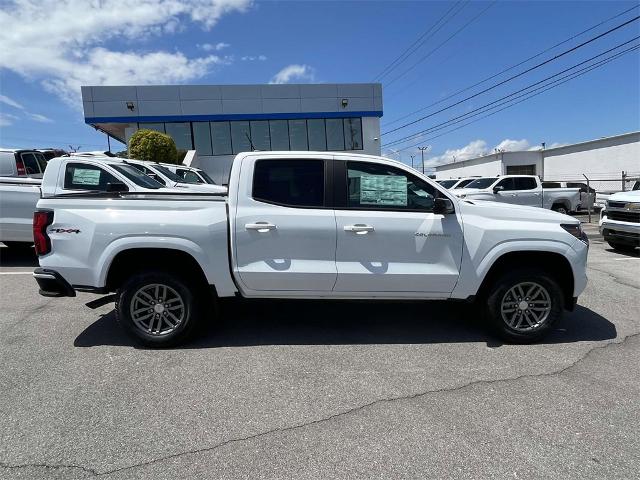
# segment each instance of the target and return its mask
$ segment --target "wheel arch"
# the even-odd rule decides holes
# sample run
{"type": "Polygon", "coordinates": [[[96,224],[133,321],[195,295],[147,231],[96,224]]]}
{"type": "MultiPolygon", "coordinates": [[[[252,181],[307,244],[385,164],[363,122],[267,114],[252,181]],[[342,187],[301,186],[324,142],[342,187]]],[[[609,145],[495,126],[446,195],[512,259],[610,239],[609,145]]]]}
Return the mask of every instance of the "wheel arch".
{"type": "Polygon", "coordinates": [[[550,277],[557,281],[563,291],[563,295],[565,303],[565,308],[573,306],[574,277],[573,270],[569,261],[562,253],[534,250],[521,250],[503,253],[495,259],[484,276],[478,290],[477,297],[481,299],[486,298],[491,288],[501,275],[513,269],[515,264],[517,268],[530,267],[543,269],[550,277]]]}

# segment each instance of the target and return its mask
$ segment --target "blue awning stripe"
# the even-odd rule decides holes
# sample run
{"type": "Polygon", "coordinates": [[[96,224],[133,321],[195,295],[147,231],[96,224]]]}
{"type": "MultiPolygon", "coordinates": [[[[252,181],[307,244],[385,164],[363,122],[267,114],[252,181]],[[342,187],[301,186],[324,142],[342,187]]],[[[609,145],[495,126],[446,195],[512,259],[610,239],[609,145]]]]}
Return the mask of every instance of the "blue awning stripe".
{"type": "Polygon", "coordinates": [[[133,123],[138,122],[142,123],[161,122],[187,122],[210,121],[250,120],[303,119],[328,118],[378,117],[382,117],[383,111],[346,111],[342,112],[314,112],[276,113],[234,114],[192,115],[145,116],[115,117],[85,117],[85,124],[114,123],[133,123]]]}

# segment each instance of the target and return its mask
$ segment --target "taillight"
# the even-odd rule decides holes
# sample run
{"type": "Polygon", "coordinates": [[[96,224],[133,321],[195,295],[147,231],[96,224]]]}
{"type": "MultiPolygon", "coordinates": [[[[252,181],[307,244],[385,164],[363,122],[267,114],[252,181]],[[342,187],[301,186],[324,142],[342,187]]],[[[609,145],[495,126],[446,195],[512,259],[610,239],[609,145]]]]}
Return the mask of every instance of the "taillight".
{"type": "Polygon", "coordinates": [[[51,251],[51,241],[46,231],[47,227],[53,223],[53,218],[54,216],[53,211],[35,211],[33,218],[33,234],[36,254],[39,256],[47,254],[51,251]]]}
{"type": "Polygon", "coordinates": [[[26,173],[25,167],[23,161],[20,159],[16,159],[16,163],[17,173],[19,175],[25,175],[26,173]]]}

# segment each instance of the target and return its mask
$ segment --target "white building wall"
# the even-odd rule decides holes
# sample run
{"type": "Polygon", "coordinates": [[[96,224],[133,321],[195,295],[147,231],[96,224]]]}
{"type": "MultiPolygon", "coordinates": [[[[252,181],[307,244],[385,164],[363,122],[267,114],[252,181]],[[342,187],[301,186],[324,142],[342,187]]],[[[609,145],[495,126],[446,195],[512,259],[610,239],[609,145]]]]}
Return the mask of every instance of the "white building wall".
{"type": "Polygon", "coordinates": [[[444,165],[436,167],[436,179],[445,179],[475,176],[493,176],[502,174],[502,162],[499,154],[490,156],[467,160],[448,165],[444,165]]]}

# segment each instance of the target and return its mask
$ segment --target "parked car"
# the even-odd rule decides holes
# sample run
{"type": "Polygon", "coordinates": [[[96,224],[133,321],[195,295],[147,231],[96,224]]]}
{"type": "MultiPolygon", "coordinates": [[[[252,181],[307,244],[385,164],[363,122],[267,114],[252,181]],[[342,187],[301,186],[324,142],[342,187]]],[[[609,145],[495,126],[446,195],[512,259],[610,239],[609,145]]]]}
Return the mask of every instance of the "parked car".
{"type": "Polygon", "coordinates": [[[0,149],[0,239],[7,247],[16,248],[30,247],[33,241],[32,226],[33,213],[40,195],[39,189],[43,173],[47,165],[46,159],[39,151],[28,149],[0,149]]]}
{"type": "Polygon", "coordinates": [[[465,188],[456,189],[452,192],[459,197],[474,200],[486,200],[552,209],[560,213],[567,214],[577,210],[580,204],[580,193],[578,188],[544,189],[539,178],[534,175],[506,175],[504,176],[478,178],[469,183],[465,188]]]}
{"type": "Polygon", "coordinates": [[[599,229],[605,240],[614,250],[631,251],[640,246],[640,189],[628,192],[622,192],[611,195],[606,202],[606,206],[600,213],[599,229]]]}
{"type": "Polygon", "coordinates": [[[53,158],[68,155],[68,154],[69,153],[62,149],[54,148],[46,148],[42,149],[38,149],[39,152],[43,154],[43,155],[47,161],[53,158]]]}
{"type": "Polygon", "coordinates": [[[580,202],[577,206],[576,210],[582,210],[595,207],[594,206],[596,195],[596,190],[583,182],[561,182],[544,181],[542,183],[542,187],[547,190],[555,189],[578,188],[580,193],[580,202]]]}
{"type": "Polygon", "coordinates": [[[0,177],[42,178],[47,165],[47,160],[41,152],[31,149],[8,149],[0,148],[0,177]]]}
{"type": "Polygon", "coordinates": [[[226,187],[219,186],[215,184],[187,181],[187,179],[175,173],[168,167],[160,163],[143,161],[139,160],[127,159],[126,162],[138,169],[155,180],[170,188],[187,188],[193,191],[212,192],[226,192],[226,187]]]}
{"type": "MultiPolygon", "coordinates": [[[[599,208],[601,209],[606,207],[606,203],[609,198],[614,194],[620,192],[614,191],[607,191],[603,192],[597,192],[594,205],[595,208],[599,208]]],[[[636,191],[640,190],[640,181],[635,181],[630,190],[628,191],[636,191]]]]}
{"type": "Polygon", "coordinates": [[[200,183],[216,185],[216,182],[203,170],[199,168],[183,165],[160,163],[170,171],[182,178],[184,183],[200,183]]]}
{"type": "Polygon", "coordinates": [[[436,180],[439,184],[448,189],[464,188],[471,182],[480,177],[468,177],[466,178],[452,179],[436,180]]]}
{"type": "Polygon", "coordinates": [[[150,193],[143,197],[127,192],[92,191],[69,196],[55,192],[74,177],[74,172],[65,168],[61,158],[51,161],[43,182],[43,197],[34,216],[34,232],[40,267],[33,273],[43,296],[74,296],[77,290],[99,293],[117,292],[116,315],[123,327],[140,342],[154,346],[170,346],[184,341],[204,316],[215,317],[213,304],[223,297],[276,298],[459,300],[476,303],[502,337],[515,342],[531,342],[551,331],[565,308],[571,310],[585,287],[588,241],[578,220],[548,210],[490,202],[460,200],[438,184],[401,163],[380,157],[334,152],[249,152],[236,155],[232,165],[228,193],[165,195],[150,193]]]}

